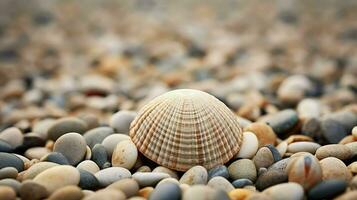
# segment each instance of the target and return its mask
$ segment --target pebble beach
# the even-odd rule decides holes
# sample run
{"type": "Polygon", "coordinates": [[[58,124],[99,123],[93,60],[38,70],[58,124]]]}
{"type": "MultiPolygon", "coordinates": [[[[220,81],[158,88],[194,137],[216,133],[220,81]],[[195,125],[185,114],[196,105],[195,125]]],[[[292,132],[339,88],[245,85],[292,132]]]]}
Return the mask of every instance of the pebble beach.
{"type": "Polygon", "coordinates": [[[161,0],[53,1],[35,0],[31,3],[19,0],[3,0],[0,7],[0,200],[259,200],[357,200],[357,3],[353,1],[241,1],[196,1],[168,2],[161,0]]]}

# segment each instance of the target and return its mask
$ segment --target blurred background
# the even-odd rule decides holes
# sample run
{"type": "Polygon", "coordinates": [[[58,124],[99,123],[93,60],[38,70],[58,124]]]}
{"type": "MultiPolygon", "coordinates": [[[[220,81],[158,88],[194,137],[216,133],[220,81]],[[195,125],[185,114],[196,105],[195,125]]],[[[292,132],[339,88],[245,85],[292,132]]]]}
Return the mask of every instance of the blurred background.
{"type": "Polygon", "coordinates": [[[266,113],[273,112],[273,108],[251,112],[253,108],[245,105],[249,101],[259,107],[269,104],[278,108],[295,106],[304,96],[325,98],[330,110],[334,110],[356,101],[357,48],[357,0],[266,0],[262,1],[254,0],[183,0],[179,1],[151,0],[88,0],[84,1],[64,0],[0,0],[0,90],[1,122],[11,123],[40,116],[60,116],[83,110],[113,112],[119,109],[136,109],[153,97],[173,88],[194,88],[208,91],[219,98],[240,115],[253,120],[266,113]],[[284,80],[292,77],[294,83],[287,86],[280,91],[284,80]]]}

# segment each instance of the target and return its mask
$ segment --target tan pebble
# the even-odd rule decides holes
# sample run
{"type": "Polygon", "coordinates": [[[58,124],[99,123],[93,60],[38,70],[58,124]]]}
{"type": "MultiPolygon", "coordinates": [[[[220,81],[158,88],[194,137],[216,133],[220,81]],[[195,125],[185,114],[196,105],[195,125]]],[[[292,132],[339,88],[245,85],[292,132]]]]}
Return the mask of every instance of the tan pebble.
{"type": "Polygon", "coordinates": [[[204,185],[195,185],[186,189],[184,193],[183,194],[182,200],[209,200],[226,199],[228,198],[227,194],[225,192],[221,191],[223,193],[220,193],[212,188],[208,186],[204,185]]]}
{"type": "Polygon", "coordinates": [[[322,180],[340,179],[348,181],[350,180],[352,176],[351,174],[344,163],[340,160],[334,157],[329,157],[320,161],[320,165],[322,170],[322,175],[323,173],[322,180]]]}
{"type": "Polygon", "coordinates": [[[31,180],[27,180],[23,182],[22,182],[21,186],[19,190],[20,197],[23,199],[30,200],[39,200],[47,197],[48,196],[48,192],[46,188],[43,186],[31,180]]]}
{"type": "Polygon", "coordinates": [[[59,166],[60,165],[55,163],[49,162],[40,162],[33,165],[27,170],[26,170],[24,175],[23,178],[24,180],[28,179],[32,179],[36,177],[39,174],[47,169],[57,166],[59,166]]]}
{"type": "Polygon", "coordinates": [[[348,192],[347,192],[341,195],[334,199],[337,200],[356,200],[357,198],[357,191],[350,191],[348,192]]]}
{"type": "Polygon", "coordinates": [[[92,173],[93,174],[94,174],[99,171],[100,171],[100,169],[96,163],[94,161],[90,160],[85,160],[81,162],[77,165],[77,169],[80,169],[85,170],[92,173]]]}
{"type": "Polygon", "coordinates": [[[248,132],[243,132],[243,138],[240,150],[236,156],[236,158],[251,158],[254,156],[258,149],[259,143],[258,139],[254,133],[247,131],[248,132]]]}
{"type": "Polygon", "coordinates": [[[346,136],[338,143],[341,144],[347,144],[353,142],[355,142],[357,139],[357,138],[353,137],[355,136],[349,135],[347,136],[346,136]]]}
{"type": "Polygon", "coordinates": [[[0,186],[0,199],[3,200],[15,200],[16,198],[16,194],[14,190],[10,187],[6,186],[0,186]]]}
{"type": "Polygon", "coordinates": [[[331,145],[326,145],[319,148],[316,152],[316,157],[320,160],[321,160],[328,157],[335,157],[341,160],[345,160],[350,158],[352,155],[351,149],[347,147],[347,146],[339,144],[329,144],[331,145]]]}
{"type": "Polygon", "coordinates": [[[113,152],[112,159],[112,166],[117,167],[123,167],[129,169],[130,169],[135,165],[138,155],[138,151],[134,143],[130,140],[125,140],[118,143],[113,152]]]}
{"type": "Polygon", "coordinates": [[[316,150],[321,147],[321,145],[317,143],[313,142],[295,142],[290,144],[289,143],[287,151],[292,153],[303,152],[308,152],[314,154],[315,154],[316,150]]]}
{"type": "Polygon", "coordinates": [[[61,165],[63,166],[56,166],[48,169],[37,175],[34,179],[35,182],[40,184],[44,186],[48,191],[49,193],[53,193],[56,190],[63,187],[70,185],[76,185],[78,184],[80,180],[80,176],[79,171],[75,168],[71,166],[65,165],[61,165]]]}
{"type": "Polygon", "coordinates": [[[249,196],[253,194],[254,193],[250,190],[246,189],[235,189],[231,191],[228,194],[231,200],[244,200],[249,197],[249,196]]]}
{"type": "Polygon", "coordinates": [[[230,165],[229,165],[228,169],[230,177],[234,180],[244,178],[249,179],[253,182],[256,180],[257,176],[257,172],[256,167],[253,161],[249,159],[241,159],[234,162],[230,165]]]}
{"type": "Polygon", "coordinates": [[[264,194],[268,195],[271,198],[275,200],[287,200],[285,199],[294,200],[303,200],[304,198],[304,190],[302,186],[296,183],[282,183],[270,187],[264,190],[263,193],[264,194]]]}
{"type": "Polygon", "coordinates": [[[288,147],[288,143],[285,141],[284,141],[280,143],[279,144],[276,148],[278,151],[281,157],[285,157],[284,156],[287,151],[288,147]]]}
{"type": "Polygon", "coordinates": [[[273,164],[274,162],[274,158],[272,153],[268,147],[263,147],[259,149],[255,156],[254,155],[253,161],[257,169],[262,168],[262,167],[267,168],[273,164]]]}
{"type": "Polygon", "coordinates": [[[48,199],[49,200],[79,200],[83,198],[84,196],[80,188],[76,186],[65,186],[55,191],[48,199]]]}
{"type": "Polygon", "coordinates": [[[162,166],[159,166],[155,168],[152,172],[160,172],[165,173],[170,175],[170,177],[177,179],[179,178],[176,171],[172,170],[162,166]]]}
{"type": "Polygon", "coordinates": [[[349,169],[351,173],[356,174],[357,174],[357,161],[354,162],[349,165],[348,164],[348,169],[349,169]]]}
{"type": "Polygon", "coordinates": [[[352,142],[345,145],[345,146],[349,148],[353,157],[356,156],[357,156],[357,142],[352,142]]]}
{"type": "Polygon", "coordinates": [[[194,166],[184,173],[182,177],[180,178],[179,182],[181,183],[185,183],[189,185],[201,184],[205,184],[207,183],[208,175],[207,171],[204,167],[200,166],[194,166]]]}
{"type": "Polygon", "coordinates": [[[235,189],[231,183],[226,179],[220,176],[216,176],[209,180],[208,184],[207,185],[213,188],[218,190],[222,190],[226,192],[229,192],[235,189]]]}
{"type": "Polygon", "coordinates": [[[256,192],[256,187],[252,185],[247,185],[242,188],[245,189],[249,190],[253,192],[256,192]]]}
{"type": "Polygon", "coordinates": [[[357,176],[354,176],[350,182],[349,185],[352,191],[353,190],[357,190],[357,176]]]}
{"type": "Polygon", "coordinates": [[[154,189],[153,187],[145,187],[141,189],[138,191],[139,196],[146,198],[148,198],[150,194],[154,189]]]}
{"type": "Polygon", "coordinates": [[[86,197],[95,193],[94,191],[90,190],[82,190],[82,192],[84,196],[85,197],[86,197]]]}
{"type": "Polygon", "coordinates": [[[357,126],[353,126],[355,127],[352,129],[352,135],[356,141],[357,139],[357,126]]]}
{"type": "Polygon", "coordinates": [[[289,144],[297,142],[311,142],[314,140],[310,137],[305,135],[292,135],[288,137],[285,141],[289,144]]]}
{"type": "Polygon", "coordinates": [[[106,200],[125,200],[126,198],[125,194],[122,192],[118,190],[112,189],[101,189],[103,190],[99,190],[94,193],[91,194],[87,196],[86,195],[84,199],[83,197],[83,200],[97,200],[101,199],[106,200]]]}
{"type": "Polygon", "coordinates": [[[129,178],[126,178],[115,182],[108,186],[106,187],[109,189],[114,189],[119,190],[125,193],[126,197],[130,197],[134,196],[138,193],[139,189],[139,186],[137,182],[133,179],[129,178]]]}
{"type": "Polygon", "coordinates": [[[11,127],[4,130],[0,133],[0,139],[8,143],[9,144],[14,148],[19,146],[22,145],[24,137],[20,129],[19,129],[15,127],[11,127]]]}
{"type": "Polygon", "coordinates": [[[34,165],[41,162],[39,161],[41,160],[35,159],[33,159],[24,163],[24,168],[27,169],[28,169],[34,165]]]}
{"type": "Polygon", "coordinates": [[[135,171],[138,172],[151,172],[151,168],[148,166],[145,165],[140,167],[135,171]]]}
{"type": "Polygon", "coordinates": [[[26,150],[24,155],[28,158],[31,159],[37,159],[39,160],[44,156],[51,152],[50,150],[44,147],[34,147],[30,148],[26,150]]]}
{"type": "Polygon", "coordinates": [[[259,147],[261,147],[268,144],[273,144],[274,146],[277,137],[272,128],[266,124],[265,123],[255,122],[257,123],[253,123],[247,126],[247,127],[243,130],[252,132],[257,136],[259,143],[259,147]]]}
{"type": "Polygon", "coordinates": [[[181,184],[179,185],[182,192],[185,192],[189,187],[190,189],[190,185],[186,184],[181,184]]]}

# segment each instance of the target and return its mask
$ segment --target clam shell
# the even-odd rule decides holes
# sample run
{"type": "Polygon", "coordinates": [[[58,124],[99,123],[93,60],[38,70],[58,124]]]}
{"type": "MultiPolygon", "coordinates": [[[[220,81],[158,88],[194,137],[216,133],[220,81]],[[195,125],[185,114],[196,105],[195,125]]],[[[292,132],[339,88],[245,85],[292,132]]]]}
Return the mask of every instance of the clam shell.
{"type": "Polygon", "coordinates": [[[131,124],[130,132],[130,136],[140,152],[153,161],[163,166],[179,171],[185,171],[196,165],[200,165],[209,169],[218,165],[225,163],[238,153],[242,139],[242,130],[239,124],[238,119],[225,105],[212,95],[201,91],[188,89],[181,89],[168,92],[154,99],[142,108],[137,116],[131,124]]]}

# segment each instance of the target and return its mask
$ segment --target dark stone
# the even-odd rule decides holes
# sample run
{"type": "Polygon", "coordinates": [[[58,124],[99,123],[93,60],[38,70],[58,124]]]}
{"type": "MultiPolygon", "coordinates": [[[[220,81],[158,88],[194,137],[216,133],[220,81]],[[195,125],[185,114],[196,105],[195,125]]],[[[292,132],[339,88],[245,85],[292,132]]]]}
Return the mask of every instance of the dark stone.
{"type": "Polygon", "coordinates": [[[166,182],[159,185],[153,190],[148,199],[151,200],[180,200],[181,198],[181,191],[180,187],[176,184],[174,183],[166,182]]]}
{"type": "Polygon", "coordinates": [[[269,170],[265,172],[258,176],[258,178],[256,182],[256,188],[259,190],[263,190],[271,186],[281,183],[285,182],[288,180],[288,176],[287,175],[284,171],[278,170],[269,170]]]}
{"type": "Polygon", "coordinates": [[[277,135],[281,136],[288,132],[290,130],[297,124],[299,120],[296,111],[289,109],[287,109],[271,115],[266,116],[261,120],[271,126],[274,131],[277,135]]]}
{"type": "Polygon", "coordinates": [[[22,160],[16,156],[12,154],[8,153],[1,153],[0,151],[0,169],[4,168],[5,167],[13,167],[17,169],[19,171],[17,172],[22,172],[24,169],[24,164],[22,160]]]}
{"type": "Polygon", "coordinates": [[[62,165],[70,165],[70,164],[67,159],[62,153],[56,152],[52,152],[48,154],[47,154],[43,160],[44,161],[46,161],[56,163],[62,165]]]}
{"type": "Polygon", "coordinates": [[[346,136],[348,135],[348,134],[342,124],[330,118],[328,118],[321,121],[321,133],[323,137],[327,142],[328,143],[337,143],[341,140],[346,136]]]}
{"type": "Polygon", "coordinates": [[[319,137],[320,137],[320,120],[317,118],[310,118],[303,121],[301,132],[302,134],[313,138],[316,139],[319,137]]]}
{"type": "Polygon", "coordinates": [[[14,150],[14,149],[11,145],[4,141],[0,139],[0,152],[13,152],[14,150]]]}
{"type": "Polygon", "coordinates": [[[80,178],[79,187],[83,189],[91,190],[95,190],[95,189],[99,188],[99,182],[95,176],[91,173],[85,170],[79,169],[80,174],[80,178]]]}
{"type": "Polygon", "coordinates": [[[101,144],[97,144],[93,147],[92,152],[92,160],[102,169],[110,167],[111,164],[110,163],[108,160],[108,156],[105,147],[101,144]]]}
{"type": "Polygon", "coordinates": [[[234,181],[233,180],[232,185],[236,188],[242,188],[248,185],[253,185],[253,182],[249,179],[238,179],[234,181]]]}
{"type": "Polygon", "coordinates": [[[317,200],[328,199],[332,199],[336,196],[342,193],[346,190],[347,184],[345,181],[341,180],[328,180],[321,182],[310,189],[307,196],[309,200],[317,200]]]}
{"type": "Polygon", "coordinates": [[[22,145],[18,147],[17,146],[17,151],[24,151],[32,147],[44,146],[46,142],[45,140],[35,133],[29,133],[24,136],[24,140],[22,145]]]}
{"type": "Polygon", "coordinates": [[[221,165],[217,166],[213,168],[208,171],[208,178],[209,180],[214,177],[219,176],[221,176],[227,179],[229,178],[229,174],[228,169],[225,165],[221,165]]]}
{"type": "Polygon", "coordinates": [[[282,159],[280,153],[278,151],[273,145],[269,144],[267,145],[265,145],[272,153],[274,160],[274,162],[276,162],[282,159]]]}

